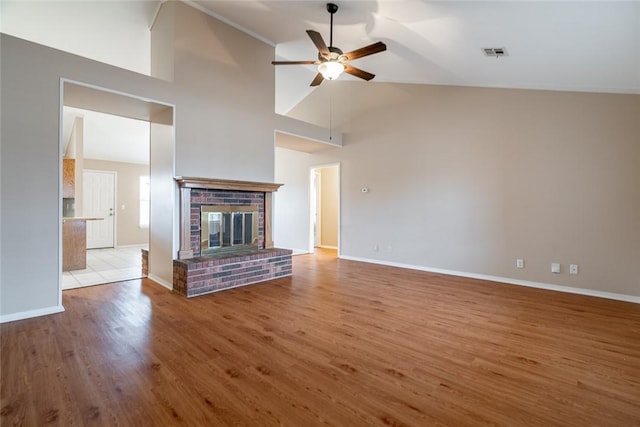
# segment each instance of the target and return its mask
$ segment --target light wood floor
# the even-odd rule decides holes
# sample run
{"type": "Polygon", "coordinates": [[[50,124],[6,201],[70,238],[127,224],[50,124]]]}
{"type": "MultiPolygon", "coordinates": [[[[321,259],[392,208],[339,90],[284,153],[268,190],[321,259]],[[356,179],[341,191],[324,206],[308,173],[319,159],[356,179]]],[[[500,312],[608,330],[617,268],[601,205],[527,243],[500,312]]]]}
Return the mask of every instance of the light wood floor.
{"type": "Polygon", "coordinates": [[[1,425],[207,426],[307,426],[324,425],[347,426],[373,425],[410,426],[636,426],[640,425],[640,305],[333,259],[330,252],[295,257],[293,277],[187,300],[146,279],[63,292],[64,313],[1,325],[1,425]]]}

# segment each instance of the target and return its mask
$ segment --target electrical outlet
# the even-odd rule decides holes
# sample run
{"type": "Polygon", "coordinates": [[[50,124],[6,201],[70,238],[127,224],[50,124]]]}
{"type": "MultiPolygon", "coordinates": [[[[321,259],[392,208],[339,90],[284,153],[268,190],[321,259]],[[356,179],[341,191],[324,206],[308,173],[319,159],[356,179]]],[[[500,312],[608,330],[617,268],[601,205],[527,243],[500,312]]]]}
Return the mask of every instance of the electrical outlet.
{"type": "Polygon", "coordinates": [[[516,262],[516,267],[520,269],[523,269],[524,267],[524,260],[522,259],[517,259],[516,262]]]}
{"type": "Polygon", "coordinates": [[[576,264],[570,264],[570,268],[569,273],[572,275],[577,275],[578,273],[578,265],[576,264]]]}
{"type": "Polygon", "coordinates": [[[375,244],[372,249],[374,252],[378,252],[379,250],[379,245],[377,244],[375,244]]]}
{"type": "Polygon", "coordinates": [[[551,266],[551,272],[556,274],[561,272],[561,268],[559,263],[552,263],[551,266]]]}

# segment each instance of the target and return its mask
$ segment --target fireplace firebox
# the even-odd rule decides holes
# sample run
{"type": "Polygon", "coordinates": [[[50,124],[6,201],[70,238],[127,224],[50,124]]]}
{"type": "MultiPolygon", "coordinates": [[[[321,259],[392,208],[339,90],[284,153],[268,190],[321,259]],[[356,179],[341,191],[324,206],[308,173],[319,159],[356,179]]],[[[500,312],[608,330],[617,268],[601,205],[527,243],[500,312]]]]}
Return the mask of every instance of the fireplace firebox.
{"type": "Polygon", "coordinates": [[[201,255],[245,249],[258,249],[258,206],[216,206],[206,205],[201,207],[201,255]]]}

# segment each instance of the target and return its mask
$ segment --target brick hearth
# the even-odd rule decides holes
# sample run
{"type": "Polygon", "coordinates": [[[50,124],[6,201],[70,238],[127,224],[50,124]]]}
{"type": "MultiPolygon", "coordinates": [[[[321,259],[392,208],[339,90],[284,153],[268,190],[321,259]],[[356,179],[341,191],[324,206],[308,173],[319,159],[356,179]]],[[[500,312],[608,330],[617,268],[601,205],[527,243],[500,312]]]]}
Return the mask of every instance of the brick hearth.
{"type": "Polygon", "coordinates": [[[291,251],[286,249],[272,248],[266,249],[251,250],[230,254],[223,254],[193,258],[184,260],[174,260],[173,277],[173,284],[174,290],[188,297],[205,294],[221,290],[262,282],[276,278],[292,275],[292,262],[291,251]]]}
{"type": "Polygon", "coordinates": [[[173,287],[175,291],[189,297],[205,294],[225,289],[257,283],[292,275],[291,250],[274,248],[271,236],[271,209],[272,192],[277,191],[280,184],[179,177],[175,179],[180,187],[180,219],[181,223],[180,244],[180,251],[173,264],[173,287]],[[201,206],[251,206],[258,207],[258,248],[200,256],[201,206]]]}

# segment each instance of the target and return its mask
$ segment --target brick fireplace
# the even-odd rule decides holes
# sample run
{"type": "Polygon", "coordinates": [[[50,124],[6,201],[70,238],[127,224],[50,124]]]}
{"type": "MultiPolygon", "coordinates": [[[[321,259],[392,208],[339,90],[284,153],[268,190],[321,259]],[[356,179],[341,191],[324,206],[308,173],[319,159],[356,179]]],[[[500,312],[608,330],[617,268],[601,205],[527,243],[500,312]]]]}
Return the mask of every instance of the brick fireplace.
{"type": "MultiPolygon", "coordinates": [[[[204,294],[234,287],[256,283],[291,275],[291,250],[273,248],[271,229],[272,215],[272,193],[276,191],[282,184],[199,178],[175,177],[180,190],[180,250],[173,266],[173,286],[176,291],[188,297],[204,294]],[[242,220],[247,214],[251,218],[240,225],[246,228],[255,228],[250,246],[243,243],[233,248],[233,239],[214,236],[209,230],[202,231],[209,225],[205,222],[206,212],[218,212],[223,216],[242,220]],[[229,244],[209,247],[209,236],[229,244]]],[[[216,215],[212,227],[219,231],[215,221],[216,215]]],[[[227,233],[232,233],[231,226],[227,226],[227,233]]]]}

